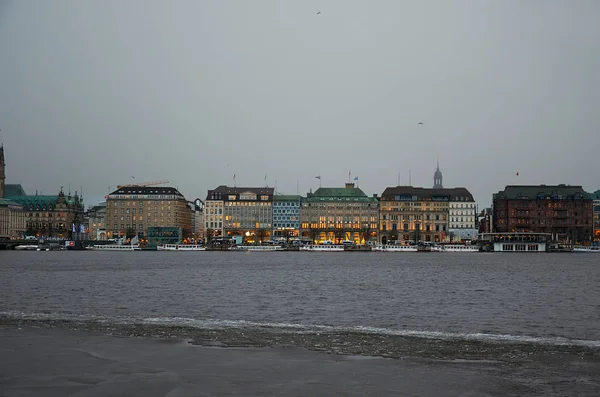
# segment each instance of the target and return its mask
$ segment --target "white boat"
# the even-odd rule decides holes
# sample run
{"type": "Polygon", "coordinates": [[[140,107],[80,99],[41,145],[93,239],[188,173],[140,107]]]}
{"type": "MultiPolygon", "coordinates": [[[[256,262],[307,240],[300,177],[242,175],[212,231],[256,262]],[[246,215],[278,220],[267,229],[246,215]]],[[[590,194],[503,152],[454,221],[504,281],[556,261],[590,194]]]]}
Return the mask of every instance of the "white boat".
{"type": "Polygon", "coordinates": [[[189,244],[164,244],[166,245],[157,246],[157,250],[160,251],[205,251],[206,247],[201,245],[189,244]]]}
{"type": "Polygon", "coordinates": [[[91,250],[106,251],[128,251],[141,250],[138,244],[134,245],[94,245],[86,248],[91,250]]]}
{"type": "Polygon", "coordinates": [[[417,252],[417,247],[415,246],[406,245],[394,244],[389,244],[387,245],[376,246],[372,248],[373,253],[374,252],[417,252]]]}
{"type": "Polygon", "coordinates": [[[283,247],[276,245],[260,245],[252,246],[254,245],[245,246],[241,245],[239,249],[244,251],[255,252],[266,252],[279,251],[283,251],[283,247]]]}
{"type": "Polygon", "coordinates": [[[573,248],[573,252],[584,253],[600,253],[600,246],[577,246],[573,248]]]}
{"type": "Polygon", "coordinates": [[[479,247],[475,245],[469,245],[453,244],[450,244],[446,245],[440,245],[435,247],[435,251],[438,252],[479,252],[479,247]]]}
{"type": "Polygon", "coordinates": [[[16,250],[36,250],[38,249],[38,245],[19,245],[14,248],[16,250]]]}
{"type": "Polygon", "coordinates": [[[344,250],[344,246],[342,245],[325,244],[323,245],[308,245],[300,247],[300,251],[321,252],[343,252],[344,250]]]}

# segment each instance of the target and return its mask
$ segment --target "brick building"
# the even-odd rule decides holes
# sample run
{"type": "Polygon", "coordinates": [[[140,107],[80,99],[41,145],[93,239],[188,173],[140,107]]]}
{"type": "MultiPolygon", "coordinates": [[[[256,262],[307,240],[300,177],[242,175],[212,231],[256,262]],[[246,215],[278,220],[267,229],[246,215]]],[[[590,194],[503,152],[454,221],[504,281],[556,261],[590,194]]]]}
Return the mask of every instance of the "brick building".
{"type": "Polygon", "coordinates": [[[493,232],[503,233],[518,232],[547,233],[554,234],[558,240],[567,240],[577,243],[585,243],[591,241],[593,233],[593,209],[591,196],[583,190],[581,186],[573,186],[561,184],[552,186],[548,185],[531,186],[527,185],[509,185],[503,190],[493,195],[493,232]]]}

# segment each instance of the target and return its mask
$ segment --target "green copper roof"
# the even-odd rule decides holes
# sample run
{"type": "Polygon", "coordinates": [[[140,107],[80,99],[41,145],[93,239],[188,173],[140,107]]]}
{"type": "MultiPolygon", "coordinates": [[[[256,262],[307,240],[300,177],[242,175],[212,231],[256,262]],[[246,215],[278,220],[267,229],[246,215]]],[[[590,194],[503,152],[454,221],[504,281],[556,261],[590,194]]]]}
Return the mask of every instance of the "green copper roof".
{"type": "Polygon", "coordinates": [[[319,188],[313,193],[307,195],[306,201],[334,201],[365,202],[378,202],[377,198],[373,197],[368,197],[361,189],[352,187],[346,187],[344,188],[319,188]]]}
{"type": "Polygon", "coordinates": [[[20,204],[10,200],[4,198],[0,198],[0,207],[18,206],[22,206],[20,204]]]}
{"type": "Polygon", "coordinates": [[[35,210],[39,205],[40,209],[45,207],[47,210],[50,207],[54,208],[58,200],[58,196],[27,196],[5,197],[9,200],[17,203],[22,206],[29,208],[31,205],[35,210]]]}

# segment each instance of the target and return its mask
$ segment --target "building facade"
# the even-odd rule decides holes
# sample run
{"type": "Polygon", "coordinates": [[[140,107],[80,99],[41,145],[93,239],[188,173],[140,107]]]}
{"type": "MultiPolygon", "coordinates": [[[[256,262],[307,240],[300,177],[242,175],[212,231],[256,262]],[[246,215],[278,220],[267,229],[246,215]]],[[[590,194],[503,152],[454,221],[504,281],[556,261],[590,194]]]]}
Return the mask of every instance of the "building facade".
{"type": "Polygon", "coordinates": [[[543,185],[536,186],[524,185],[511,185],[493,195],[493,232],[503,233],[518,232],[547,233],[553,234],[557,240],[566,240],[575,243],[590,243],[593,233],[593,202],[590,195],[583,190],[581,186],[571,186],[562,184],[557,186],[543,185]]]}
{"type": "Polygon", "coordinates": [[[273,238],[284,239],[296,238],[299,236],[300,226],[300,210],[301,196],[297,195],[275,195],[273,199],[273,238]]]}
{"type": "Polygon", "coordinates": [[[443,242],[449,240],[449,202],[455,197],[466,197],[466,200],[473,201],[472,195],[465,188],[447,189],[435,189],[407,186],[387,187],[381,196],[380,205],[380,211],[381,243],[385,244],[391,241],[397,241],[403,243],[432,242],[443,242]]]}
{"type": "Polygon", "coordinates": [[[136,236],[142,240],[148,238],[148,228],[152,227],[155,233],[160,234],[160,228],[178,229],[178,238],[182,239],[191,234],[191,212],[184,196],[175,187],[163,187],[135,185],[127,185],[118,188],[106,197],[106,222],[107,238],[130,238],[136,236]]]}
{"type": "Polygon", "coordinates": [[[600,244],[600,190],[593,193],[593,235],[594,243],[600,244]]]}
{"type": "Polygon", "coordinates": [[[274,189],[266,187],[230,187],[222,185],[213,190],[208,191],[206,202],[207,212],[205,216],[207,225],[213,225],[214,237],[222,236],[230,238],[237,236],[241,236],[244,243],[250,244],[263,242],[271,239],[273,223],[273,201],[274,189]],[[217,229],[218,225],[222,227],[221,230],[217,229]]]}
{"type": "Polygon", "coordinates": [[[0,239],[17,239],[21,238],[25,235],[26,227],[26,221],[25,212],[20,204],[4,199],[0,198],[0,239]]]}
{"type": "Polygon", "coordinates": [[[193,201],[188,203],[192,212],[191,230],[192,229],[192,241],[195,243],[199,242],[204,241],[205,220],[204,219],[204,203],[198,198],[193,201]]]}
{"type": "Polygon", "coordinates": [[[450,193],[450,200],[448,205],[449,211],[448,217],[450,240],[455,241],[470,240],[476,238],[478,233],[477,224],[477,206],[471,193],[466,188],[453,188],[450,193]]]}
{"type": "Polygon", "coordinates": [[[205,224],[204,233],[207,241],[213,238],[219,238],[223,237],[223,216],[224,202],[223,197],[226,186],[219,186],[217,189],[209,190],[205,202],[204,220],[205,224]]]}
{"type": "Polygon", "coordinates": [[[26,230],[25,234],[29,236],[61,238],[68,239],[75,238],[79,232],[84,219],[84,207],[83,200],[76,192],[74,196],[66,195],[61,187],[59,194],[55,196],[40,195],[7,197],[8,199],[17,203],[22,206],[26,219],[26,230]]]}
{"type": "Polygon", "coordinates": [[[89,239],[94,240],[99,240],[103,241],[108,239],[106,224],[107,206],[105,202],[98,205],[94,206],[89,209],[87,213],[88,231],[89,239]]]}
{"type": "Polygon", "coordinates": [[[352,183],[347,183],[344,188],[319,188],[313,193],[308,193],[306,198],[301,199],[300,220],[301,224],[300,233],[303,239],[311,239],[314,243],[350,241],[359,244],[377,241],[379,229],[379,201],[376,196],[370,197],[352,183]]]}
{"type": "Polygon", "coordinates": [[[6,179],[5,170],[5,166],[4,149],[3,145],[0,145],[0,199],[5,197],[5,177],[6,179]]]}

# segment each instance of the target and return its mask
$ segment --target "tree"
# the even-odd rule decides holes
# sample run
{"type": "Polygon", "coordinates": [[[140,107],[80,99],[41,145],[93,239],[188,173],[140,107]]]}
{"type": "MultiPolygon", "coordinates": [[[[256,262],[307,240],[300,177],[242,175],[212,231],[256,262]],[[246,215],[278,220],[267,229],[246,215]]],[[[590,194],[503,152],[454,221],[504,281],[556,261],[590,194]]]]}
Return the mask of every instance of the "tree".
{"type": "Polygon", "coordinates": [[[255,233],[255,243],[257,242],[262,243],[263,241],[268,235],[267,231],[264,229],[257,229],[255,233]]]}
{"type": "Polygon", "coordinates": [[[206,241],[205,242],[206,244],[210,244],[213,238],[214,234],[214,229],[208,228],[210,229],[206,229],[205,238],[206,241]]]}
{"type": "Polygon", "coordinates": [[[127,239],[129,239],[133,238],[136,234],[135,230],[131,227],[128,227],[126,230],[125,235],[127,239]]]}

